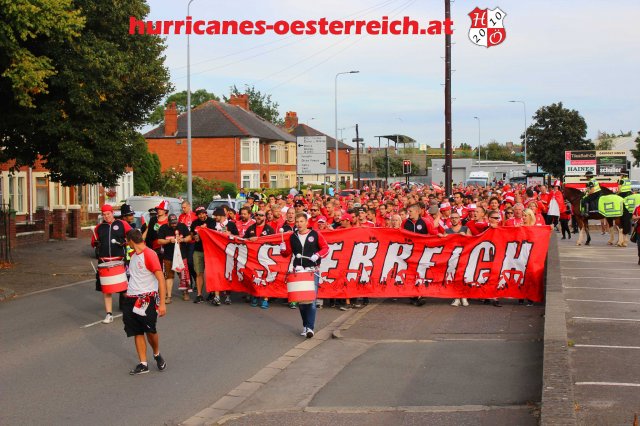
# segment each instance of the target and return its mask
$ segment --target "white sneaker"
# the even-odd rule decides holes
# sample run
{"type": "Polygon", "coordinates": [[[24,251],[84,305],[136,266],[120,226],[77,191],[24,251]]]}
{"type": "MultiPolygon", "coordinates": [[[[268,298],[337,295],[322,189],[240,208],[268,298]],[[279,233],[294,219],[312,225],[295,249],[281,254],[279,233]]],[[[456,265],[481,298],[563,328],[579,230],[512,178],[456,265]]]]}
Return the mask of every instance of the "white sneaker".
{"type": "Polygon", "coordinates": [[[461,303],[460,300],[461,299],[455,299],[451,304],[451,306],[458,307],[459,307],[461,303]]]}
{"type": "Polygon", "coordinates": [[[113,315],[111,314],[107,314],[102,322],[102,323],[107,324],[111,323],[115,320],[113,320],[113,315]]]}
{"type": "Polygon", "coordinates": [[[461,301],[463,306],[467,307],[468,305],[469,307],[469,303],[467,299],[466,298],[462,298],[461,301]]]}
{"type": "Polygon", "coordinates": [[[307,330],[309,330],[305,327],[304,326],[302,333],[299,334],[302,336],[306,336],[307,334],[307,330]]]}
{"type": "Polygon", "coordinates": [[[306,330],[306,337],[308,338],[312,338],[314,335],[314,331],[312,329],[308,328],[306,330]]]}

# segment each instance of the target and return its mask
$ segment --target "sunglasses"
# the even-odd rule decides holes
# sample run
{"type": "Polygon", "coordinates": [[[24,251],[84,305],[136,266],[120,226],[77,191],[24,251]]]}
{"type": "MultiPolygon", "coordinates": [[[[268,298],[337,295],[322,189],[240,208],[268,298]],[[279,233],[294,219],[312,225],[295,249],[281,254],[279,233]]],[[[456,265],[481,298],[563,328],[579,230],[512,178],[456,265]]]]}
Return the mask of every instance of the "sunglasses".
{"type": "Polygon", "coordinates": [[[511,215],[515,214],[511,211],[508,211],[504,213],[507,215],[511,215]]]}
{"type": "Polygon", "coordinates": [[[265,214],[261,213],[257,213],[256,216],[263,216],[261,217],[267,216],[265,214]]]}
{"type": "Polygon", "coordinates": [[[309,210],[311,211],[319,211],[319,209],[312,208],[312,209],[309,210]]]}
{"type": "Polygon", "coordinates": [[[494,216],[493,216],[489,218],[495,220],[499,220],[502,218],[494,216]]]}

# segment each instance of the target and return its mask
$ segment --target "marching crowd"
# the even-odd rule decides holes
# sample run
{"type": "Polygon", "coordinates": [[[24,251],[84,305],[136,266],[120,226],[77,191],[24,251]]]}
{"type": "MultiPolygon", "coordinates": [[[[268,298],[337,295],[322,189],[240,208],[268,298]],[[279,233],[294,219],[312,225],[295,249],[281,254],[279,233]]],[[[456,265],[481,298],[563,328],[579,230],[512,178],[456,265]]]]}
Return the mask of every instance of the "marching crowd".
{"type": "MultiPolygon", "coordinates": [[[[449,198],[438,187],[394,185],[386,189],[367,185],[360,191],[352,190],[333,195],[316,193],[309,188],[301,193],[292,189],[287,196],[264,195],[261,190],[248,194],[242,189],[238,195],[243,205],[237,212],[227,205],[215,209],[211,218],[203,205],[193,209],[187,201],[182,202],[182,215],[169,214],[168,202],[164,201],[150,211],[151,219],[136,231],[131,208],[126,204],[121,207],[121,219],[115,219],[112,206],[104,205],[102,209],[104,220],[95,230],[92,245],[97,248],[99,263],[120,259],[124,262],[132,262],[135,257],[145,257],[145,266],[140,268],[154,276],[158,276],[156,287],[148,286],[141,292],[130,294],[131,282],[127,294],[120,294],[120,304],[127,334],[138,337],[140,333],[145,334],[148,318],[132,315],[133,304],[128,302],[146,297],[144,309],[149,307],[149,294],[153,294],[151,306],[163,313],[166,305],[172,303],[174,281],[178,280],[178,290],[185,301],[191,301],[191,293],[195,291],[193,303],[209,302],[213,305],[232,304],[229,292],[212,292],[205,299],[204,278],[205,270],[204,249],[197,229],[204,227],[239,238],[251,240],[281,232],[294,231],[280,249],[284,256],[294,255],[294,266],[317,267],[328,251],[322,235],[333,230],[361,227],[401,229],[419,234],[443,237],[452,234],[478,235],[490,228],[528,226],[550,226],[562,234],[562,239],[570,238],[577,231],[574,219],[572,232],[569,224],[575,213],[563,197],[560,180],[550,187],[539,185],[527,188],[524,184],[498,184],[488,187],[457,186],[449,198]],[[178,258],[183,260],[184,268],[176,268],[175,247],[180,251],[178,258]],[[149,261],[153,252],[158,262],[149,261]]],[[[303,304],[290,303],[290,308],[299,308],[303,321],[303,336],[312,337],[316,309],[323,306],[322,299],[303,304]]],[[[368,304],[369,300],[365,298],[360,301],[328,299],[328,306],[346,310],[368,304]]],[[[111,294],[105,293],[106,324],[113,321],[111,294]]],[[[269,300],[247,296],[245,301],[265,309],[269,308],[269,300]]],[[[454,299],[452,306],[469,306],[467,299],[454,299]]],[[[415,305],[422,306],[426,301],[420,297],[411,299],[415,305]]],[[[501,307],[497,298],[484,301],[501,307]]],[[[96,290],[101,290],[100,279],[96,279],[96,290]]],[[[640,211],[635,210],[634,221],[640,216],[640,211]]],[[[159,355],[155,341],[154,356],[159,355]]],[[[158,366],[165,362],[159,357],[158,366]]]]}

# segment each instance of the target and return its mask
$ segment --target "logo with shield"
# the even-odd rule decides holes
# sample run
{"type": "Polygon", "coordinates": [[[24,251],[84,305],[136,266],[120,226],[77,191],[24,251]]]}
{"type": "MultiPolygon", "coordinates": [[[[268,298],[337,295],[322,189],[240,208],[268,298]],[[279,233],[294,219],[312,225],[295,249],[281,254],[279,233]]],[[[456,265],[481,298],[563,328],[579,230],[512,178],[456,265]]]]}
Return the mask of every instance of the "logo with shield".
{"type": "Polygon", "coordinates": [[[470,40],[475,44],[479,46],[483,46],[487,48],[501,44],[506,39],[506,31],[503,24],[506,13],[498,7],[494,9],[481,9],[477,7],[468,14],[471,19],[471,27],[468,34],[470,40]]]}

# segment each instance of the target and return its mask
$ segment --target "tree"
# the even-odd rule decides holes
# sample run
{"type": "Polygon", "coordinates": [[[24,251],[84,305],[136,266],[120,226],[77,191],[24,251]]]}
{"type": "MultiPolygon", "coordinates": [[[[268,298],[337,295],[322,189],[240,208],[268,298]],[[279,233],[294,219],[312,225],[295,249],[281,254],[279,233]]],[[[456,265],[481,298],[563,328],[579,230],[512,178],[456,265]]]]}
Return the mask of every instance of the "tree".
{"type": "Polygon", "coordinates": [[[458,149],[460,150],[467,151],[471,151],[472,149],[472,148],[469,144],[465,143],[461,143],[461,144],[458,149]]]}
{"type": "MultiPolygon", "coordinates": [[[[399,176],[403,176],[403,164],[401,159],[397,157],[389,156],[388,158],[389,162],[389,177],[399,176]]],[[[379,178],[387,176],[387,157],[384,156],[374,158],[374,165],[376,169],[376,173],[379,178]]]]}
{"type": "Polygon", "coordinates": [[[578,111],[564,108],[562,102],[550,105],[542,107],[535,112],[533,123],[527,128],[527,139],[528,151],[530,158],[546,171],[556,176],[564,176],[564,150],[594,150],[594,144],[586,138],[587,126],[585,121],[578,111]]]}
{"type": "Polygon", "coordinates": [[[611,150],[613,147],[613,138],[616,136],[603,133],[605,134],[600,134],[595,144],[595,149],[598,150],[611,150]]]}
{"type": "Polygon", "coordinates": [[[145,139],[140,134],[138,143],[140,148],[135,151],[140,153],[134,160],[132,164],[134,171],[134,194],[139,195],[150,194],[160,189],[161,165],[158,155],[154,153],[149,153],[145,139]]]}
{"type": "MultiPolygon", "coordinates": [[[[168,71],[164,66],[164,44],[159,36],[128,34],[129,16],[144,19],[150,10],[143,0],[120,1],[116,0],[74,0],[75,11],[84,18],[85,24],[79,37],[59,37],[46,33],[31,41],[27,48],[36,56],[42,54],[49,58],[53,73],[43,78],[48,90],[31,92],[31,107],[21,104],[19,95],[15,96],[7,78],[0,78],[0,95],[4,101],[0,105],[0,162],[15,159],[15,166],[31,165],[40,157],[50,172],[51,180],[68,185],[101,183],[105,186],[113,186],[124,172],[127,165],[132,165],[139,149],[137,128],[143,125],[152,108],[171,90],[168,71]]],[[[8,26],[14,29],[19,28],[22,17],[8,16],[8,26]]],[[[3,64],[7,61],[6,54],[1,52],[3,64]]]]}
{"type": "MultiPolygon", "coordinates": [[[[518,161],[519,159],[516,155],[515,151],[505,145],[499,144],[497,141],[493,140],[487,144],[482,146],[480,153],[481,159],[493,160],[500,161],[518,161]]],[[[477,149],[476,154],[477,156],[477,149]]]]}
{"type": "Polygon", "coordinates": [[[636,149],[632,149],[631,152],[635,160],[633,164],[634,168],[640,165],[640,132],[637,132],[638,135],[635,140],[636,145],[636,149]]]}
{"type": "MultiPolygon", "coordinates": [[[[263,94],[252,86],[245,85],[245,89],[244,93],[240,92],[238,88],[234,85],[230,89],[231,94],[236,96],[244,94],[248,95],[250,110],[259,116],[272,123],[278,126],[282,126],[285,121],[281,118],[278,110],[279,104],[271,100],[271,95],[263,94]]],[[[228,102],[230,98],[223,96],[225,102],[228,102]]]]}
{"type": "MultiPolygon", "coordinates": [[[[164,110],[171,102],[175,102],[179,114],[185,112],[186,112],[187,98],[187,90],[174,93],[169,96],[166,101],[156,106],[156,107],[149,117],[148,123],[154,125],[158,125],[164,122],[164,110]]],[[[203,88],[191,93],[191,104],[193,108],[210,100],[220,101],[219,97],[212,93],[208,92],[203,88]]]]}
{"type": "Polygon", "coordinates": [[[36,46],[40,43],[47,40],[69,40],[79,37],[85,21],[79,10],[74,10],[72,0],[53,0],[27,1],[0,0],[0,78],[0,92],[5,100],[12,98],[17,105],[28,108],[34,108],[34,96],[48,93],[48,79],[58,73],[49,54],[36,46]]]}

